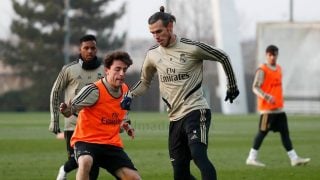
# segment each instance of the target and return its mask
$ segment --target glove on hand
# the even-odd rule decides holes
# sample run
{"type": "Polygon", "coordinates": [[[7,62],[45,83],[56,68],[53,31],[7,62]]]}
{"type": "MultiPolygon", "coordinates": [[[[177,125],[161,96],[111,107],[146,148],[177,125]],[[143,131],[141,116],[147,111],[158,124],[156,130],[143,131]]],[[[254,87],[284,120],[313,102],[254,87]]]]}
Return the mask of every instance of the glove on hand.
{"type": "Polygon", "coordinates": [[[229,99],[230,103],[233,103],[233,100],[236,99],[236,98],[239,94],[240,93],[237,87],[233,88],[231,88],[227,90],[226,94],[225,101],[228,101],[229,99]]]}
{"type": "Polygon", "coordinates": [[[120,103],[121,108],[125,110],[130,110],[130,106],[132,101],[132,96],[129,90],[124,96],[120,103]]]}
{"type": "Polygon", "coordinates": [[[49,131],[54,132],[52,133],[57,134],[61,132],[60,130],[59,123],[58,121],[51,121],[49,127],[49,131]]]}

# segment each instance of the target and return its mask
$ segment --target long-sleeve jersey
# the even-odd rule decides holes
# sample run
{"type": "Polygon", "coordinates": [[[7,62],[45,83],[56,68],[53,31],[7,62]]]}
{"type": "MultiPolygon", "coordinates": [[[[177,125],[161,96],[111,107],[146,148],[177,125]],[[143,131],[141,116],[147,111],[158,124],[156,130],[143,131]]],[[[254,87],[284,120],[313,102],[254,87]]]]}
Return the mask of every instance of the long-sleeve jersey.
{"type": "Polygon", "coordinates": [[[119,147],[123,147],[123,143],[120,137],[120,129],[127,112],[126,110],[121,109],[120,102],[123,96],[128,90],[128,86],[124,84],[118,88],[114,88],[110,86],[104,78],[101,80],[97,81],[93,84],[87,86],[82,89],[79,93],[72,101],[71,108],[73,109],[70,111],[76,110],[80,110],[76,127],[73,135],[70,142],[72,147],[78,141],[91,143],[112,145],[119,147]]]}
{"type": "MultiPolygon", "coordinates": [[[[101,78],[104,77],[104,68],[102,64],[98,68],[90,70],[86,70],[82,68],[82,61],[80,58],[78,61],[74,61],[64,66],[61,70],[52,88],[50,98],[50,105],[51,121],[59,121],[59,107],[62,99],[65,99],[62,101],[68,104],[74,98],[81,88],[88,84],[92,83],[101,78]]],[[[72,116],[65,119],[64,130],[74,130],[76,123],[77,116],[72,116]]]]}
{"type": "MultiPolygon", "coordinates": [[[[71,102],[71,110],[72,114],[78,114],[80,110],[84,108],[84,107],[88,107],[92,106],[98,101],[99,97],[99,90],[98,88],[94,83],[87,85],[81,89],[77,95],[75,96],[71,102]]],[[[114,97],[119,97],[123,94],[122,93],[121,89],[115,89],[108,83],[107,82],[105,78],[101,78],[102,82],[106,88],[108,92],[109,93],[114,97]]],[[[123,120],[125,121],[125,122],[130,120],[128,114],[127,114],[123,120]]]]}
{"type": "Polygon", "coordinates": [[[170,121],[174,121],[178,120],[190,112],[198,109],[209,108],[208,104],[203,95],[202,87],[203,73],[203,61],[206,60],[216,61],[221,63],[227,77],[228,88],[236,88],[236,79],[228,55],[219,49],[200,42],[192,41],[188,39],[177,37],[175,42],[171,44],[167,47],[163,47],[158,45],[151,48],[147,53],[142,68],[140,81],[133,86],[130,90],[133,96],[133,97],[142,95],[149,87],[153,77],[156,72],[158,73],[160,93],[163,100],[167,105],[168,116],[170,121]]]}

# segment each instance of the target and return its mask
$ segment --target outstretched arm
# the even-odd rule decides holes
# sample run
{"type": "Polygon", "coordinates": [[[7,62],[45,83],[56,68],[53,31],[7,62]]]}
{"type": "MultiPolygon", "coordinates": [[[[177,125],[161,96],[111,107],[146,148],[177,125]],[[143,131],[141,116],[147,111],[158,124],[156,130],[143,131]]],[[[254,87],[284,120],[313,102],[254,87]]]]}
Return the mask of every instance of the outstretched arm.
{"type": "Polygon", "coordinates": [[[73,115],[77,115],[81,109],[85,107],[94,105],[98,99],[99,95],[99,91],[97,86],[93,84],[89,84],[81,89],[71,102],[67,103],[61,103],[60,108],[60,112],[66,117],[70,117],[73,113],[73,115]]]}
{"type": "Polygon", "coordinates": [[[129,110],[130,110],[131,103],[133,98],[137,96],[140,96],[144,94],[150,86],[152,80],[154,75],[156,72],[156,68],[148,57],[148,54],[145,59],[144,63],[142,67],[140,80],[132,86],[130,90],[126,93],[122,100],[120,106],[121,104],[122,109],[129,110]]]}

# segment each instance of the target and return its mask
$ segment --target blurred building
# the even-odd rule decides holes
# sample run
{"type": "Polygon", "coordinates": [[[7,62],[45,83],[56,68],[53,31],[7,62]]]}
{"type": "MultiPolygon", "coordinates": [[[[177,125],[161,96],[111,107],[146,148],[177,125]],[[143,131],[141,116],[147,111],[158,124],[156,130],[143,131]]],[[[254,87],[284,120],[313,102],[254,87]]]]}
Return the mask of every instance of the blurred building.
{"type": "Polygon", "coordinates": [[[31,81],[25,78],[22,78],[16,75],[14,69],[11,67],[7,65],[5,65],[0,59],[0,80],[1,84],[0,89],[0,95],[1,95],[9,91],[19,90],[27,87],[31,86],[31,81]]]}

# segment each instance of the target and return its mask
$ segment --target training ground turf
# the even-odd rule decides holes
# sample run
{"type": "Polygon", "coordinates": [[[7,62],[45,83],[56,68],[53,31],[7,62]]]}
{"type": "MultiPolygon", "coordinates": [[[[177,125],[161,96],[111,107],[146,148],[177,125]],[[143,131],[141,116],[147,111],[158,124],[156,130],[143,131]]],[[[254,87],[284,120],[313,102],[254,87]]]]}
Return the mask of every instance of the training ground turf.
{"type": "MultiPolygon", "coordinates": [[[[260,151],[260,160],[267,165],[265,168],[246,166],[245,161],[254,136],[257,130],[258,114],[246,115],[235,115],[229,116],[214,113],[210,131],[208,155],[215,166],[220,180],[320,180],[320,115],[314,115],[310,116],[302,115],[288,115],[290,133],[294,147],[299,155],[303,157],[311,157],[311,162],[307,166],[297,167],[291,167],[286,153],[281,144],[279,134],[270,133],[265,140],[260,151]]],[[[34,113],[10,113],[0,112],[0,180],[50,180],[55,179],[59,168],[66,159],[65,144],[63,140],[56,139],[54,135],[48,131],[48,127],[50,116],[48,112],[34,113]]],[[[168,157],[167,144],[168,122],[167,117],[165,113],[148,113],[130,112],[132,123],[136,131],[136,139],[132,140],[124,134],[125,151],[129,154],[139,171],[144,180],[172,180],[172,168],[168,157]]],[[[99,179],[103,180],[112,179],[104,170],[101,169],[99,179]]],[[[192,173],[201,180],[199,172],[192,162],[192,173]]],[[[75,172],[68,174],[68,179],[75,179],[75,172]]]]}

